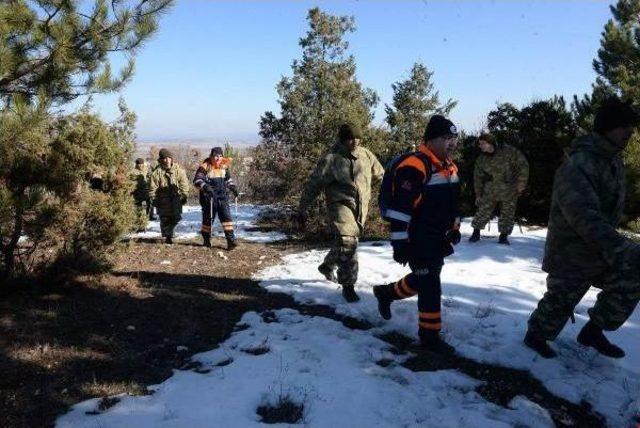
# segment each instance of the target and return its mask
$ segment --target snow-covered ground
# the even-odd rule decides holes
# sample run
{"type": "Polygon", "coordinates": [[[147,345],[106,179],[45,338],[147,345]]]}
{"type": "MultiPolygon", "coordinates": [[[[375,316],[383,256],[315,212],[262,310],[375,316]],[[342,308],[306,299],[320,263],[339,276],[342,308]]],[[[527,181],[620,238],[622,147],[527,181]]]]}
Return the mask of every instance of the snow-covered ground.
{"type": "MultiPolygon", "coordinates": [[[[386,322],[379,317],[371,290],[372,285],[395,281],[409,271],[392,261],[390,245],[383,243],[363,243],[359,250],[361,271],[357,289],[362,298],[357,304],[345,304],[336,285],[325,281],[316,269],[326,252],[317,250],[286,256],[283,263],[260,272],[257,276],[267,290],[290,293],[297,301],[329,304],[339,312],[372,322],[377,328],[366,331],[351,330],[332,320],[306,316],[289,309],[274,312],[279,322],[269,322],[255,313],[246,314],[241,321],[249,327],[237,332],[217,349],[193,357],[211,371],[203,374],[180,370],[164,383],[155,386],[153,396],[124,397],[112,408],[98,415],[84,414],[97,408],[98,399],[80,403],[58,420],[58,427],[240,427],[260,425],[256,408],[286,394],[305,406],[303,424],[310,427],[481,426],[486,427],[513,426],[542,427],[553,425],[546,411],[522,397],[516,397],[506,409],[486,401],[474,391],[477,381],[454,371],[414,373],[396,364],[381,368],[375,362],[385,358],[400,363],[404,357],[389,352],[389,346],[374,336],[386,330],[396,330],[415,337],[417,328],[416,297],[393,303],[393,319],[386,322]]],[[[521,344],[528,317],[545,290],[545,274],[539,269],[546,230],[525,230],[525,234],[513,233],[510,247],[497,245],[496,234],[472,245],[464,239],[442,269],[444,336],[462,354],[472,359],[529,370],[554,393],[574,402],[585,400],[606,417],[610,426],[631,426],[633,418],[640,416],[640,317],[638,310],[622,329],[607,335],[626,349],[628,356],[622,360],[608,359],[578,345],[574,338],[586,319],[586,309],[593,304],[596,293],[591,291],[576,309],[576,325],[568,324],[553,346],[560,352],[555,360],[543,360],[521,344]]],[[[469,225],[466,221],[462,227],[465,238],[469,235],[469,225]]]]}
{"type": "MultiPolygon", "coordinates": [[[[250,241],[257,242],[269,242],[286,239],[286,235],[279,232],[270,232],[248,231],[247,228],[255,227],[255,222],[259,213],[264,208],[258,205],[248,204],[238,204],[237,209],[235,205],[231,203],[231,214],[236,227],[235,231],[236,237],[250,241]]],[[[200,237],[200,231],[202,219],[201,214],[201,208],[198,204],[197,206],[184,206],[183,209],[182,219],[175,229],[176,239],[189,239],[200,237]]],[[[155,221],[150,221],[146,231],[127,235],[131,238],[155,238],[160,237],[160,225],[159,220],[155,221]]],[[[217,217],[213,226],[212,232],[214,236],[223,236],[222,228],[217,217]]]]}

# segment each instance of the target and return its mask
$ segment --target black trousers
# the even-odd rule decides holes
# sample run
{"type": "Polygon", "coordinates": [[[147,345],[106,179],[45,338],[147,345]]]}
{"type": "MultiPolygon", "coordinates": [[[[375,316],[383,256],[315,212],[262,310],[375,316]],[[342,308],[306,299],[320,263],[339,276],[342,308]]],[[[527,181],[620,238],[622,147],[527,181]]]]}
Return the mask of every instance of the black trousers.
{"type": "Polygon", "coordinates": [[[200,202],[202,209],[202,222],[201,231],[204,236],[211,236],[212,225],[217,215],[222,227],[226,237],[233,236],[234,232],[234,226],[230,211],[229,203],[227,199],[213,198],[201,198],[200,202]]]}
{"type": "Polygon", "coordinates": [[[439,332],[442,326],[441,309],[441,284],[440,275],[443,264],[442,260],[434,261],[410,261],[409,265],[411,269],[410,273],[395,283],[389,284],[385,287],[390,287],[389,295],[393,296],[394,300],[399,300],[411,297],[417,294],[418,298],[419,333],[428,332],[439,332]]]}

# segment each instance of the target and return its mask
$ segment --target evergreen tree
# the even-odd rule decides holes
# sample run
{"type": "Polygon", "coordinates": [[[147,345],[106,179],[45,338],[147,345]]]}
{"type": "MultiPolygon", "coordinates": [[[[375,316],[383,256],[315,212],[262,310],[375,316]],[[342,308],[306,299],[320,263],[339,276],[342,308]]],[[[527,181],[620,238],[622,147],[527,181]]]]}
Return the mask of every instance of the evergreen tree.
{"type": "Polygon", "coordinates": [[[411,70],[409,78],[392,84],[393,93],[393,101],[391,106],[385,105],[386,121],[391,130],[390,134],[391,142],[390,147],[391,157],[419,144],[429,118],[434,114],[448,115],[457,103],[450,99],[441,104],[439,97],[439,92],[435,91],[432,79],[433,73],[428,70],[426,66],[420,63],[415,63],[411,70]]]}
{"type": "Polygon", "coordinates": [[[260,133],[262,140],[254,154],[253,175],[251,182],[253,194],[260,199],[290,198],[297,197],[308,174],[316,161],[335,143],[339,125],[347,121],[357,124],[368,131],[363,141],[366,145],[371,135],[380,137],[380,133],[368,128],[373,117],[372,108],[378,103],[378,97],[372,90],[363,88],[356,78],[356,65],[353,56],[347,53],[348,43],[344,37],[355,30],[354,19],[350,17],[329,15],[314,7],[308,13],[309,28],[305,36],[298,41],[302,49],[302,58],[292,62],[292,76],[282,78],[277,87],[280,109],[280,117],[269,111],[264,113],[260,121],[260,133]]]}
{"type": "Polygon", "coordinates": [[[66,102],[84,94],[106,92],[118,89],[131,77],[134,69],[134,55],[143,42],[153,34],[157,27],[157,18],[171,4],[173,0],[140,0],[134,4],[117,0],[97,0],[91,5],[73,0],[13,0],[0,2],[0,101],[6,105],[12,102],[15,96],[33,100],[39,95],[56,102],[66,102]],[[128,62],[116,75],[111,71],[109,56],[114,53],[126,54],[128,62]]]}
{"type": "MultiPolygon", "coordinates": [[[[612,17],[605,26],[601,39],[601,45],[593,65],[599,76],[592,95],[584,98],[582,103],[576,101],[574,110],[578,113],[578,120],[583,119],[587,127],[592,126],[592,113],[606,95],[614,93],[640,106],[640,0],[619,0],[615,5],[610,6],[612,17]],[[584,111],[591,112],[591,117],[583,115],[584,111]]],[[[640,166],[640,135],[636,131],[625,153],[625,160],[627,175],[627,194],[625,211],[626,221],[633,222],[635,230],[640,230],[640,166]]]]}
{"type": "Polygon", "coordinates": [[[488,128],[496,137],[499,142],[511,145],[519,149],[529,161],[530,171],[528,187],[518,204],[518,214],[528,221],[536,223],[545,223],[548,219],[554,175],[556,170],[564,160],[566,149],[577,135],[577,128],[571,113],[562,97],[554,97],[545,101],[536,101],[520,109],[508,103],[498,105],[488,116],[488,128]]]}
{"type": "Polygon", "coordinates": [[[613,18],[608,21],[602,34],[601,45],[593,65],[600,78],[626,98],[632,99],[635,103],[640,103],[640,27],[639,23],[640,9],[640,0],[619,0],[615,6],[610,6],[613,18]]]}

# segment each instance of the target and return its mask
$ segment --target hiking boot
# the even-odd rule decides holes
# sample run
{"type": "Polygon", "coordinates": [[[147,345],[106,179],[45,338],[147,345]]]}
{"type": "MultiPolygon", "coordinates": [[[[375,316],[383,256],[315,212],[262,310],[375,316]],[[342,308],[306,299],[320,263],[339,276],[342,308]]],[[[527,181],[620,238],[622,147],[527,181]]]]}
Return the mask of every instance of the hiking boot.
{"type": "Polygon", "coordinates": [[[165,236],[165,244],[169,244],[169,245],[173,244],[173,241],[171,236],[167,236],[166,238],[165,236]]]}
{"type": "Polygon", "coordinates": [[[235,235],[233,231],[225,231],[225,236],[227,243],[227,250],[230,251],[237,247],[237,243],[235,237],[235,235]]]}
{"type": "Polygon", "coordinates": [[[426,351],[447,354],[455,354],[455,348],[443,340],[440,335],[438,331],[423,330],[419,331],[420,344],[418,349],[422,351],[426,351]]]}
{"type": "Polygon", "coordinates": [[[318,266],[318,271],[329,281],[333,282],[337,282],[337,278],[336,274],[333,269],[329,266],[323,263],[318,266]]]}
{"type": "Polygon", "coordinates": [[[356,302],[360,300],[359,296],[356,293],[353,285],[349,286],[348,286],[343,285],[342,290],[342,294],[345,300],[349,303],[351,303],[356,302]]]}
{"type": "Polygon", "coordinates": [[[480,229],[474,228],[474,230],[470,238],[469,237],[469,242],[474,243],[480,240],[480,229]]]}
{"type": "Polygon", "coordinates": [[[206,234],[203,234],[203,246],[209,248],[213,247],[212,246],[211,242],[210,235],[206,234]]]}
{"type": "Polygon", "coordinates": [[[235,239],[227,239],[227,250],[230,251],[236,248],[238,244],[237,243],[235,239]]]}
{"type": "Polygon", "coordinates": [[[510,245],[510,243],[508,239],[508,235],[505,233],[501,233],[499,237],[499,239],[498,243],[501,244],[506,245],[510,245]]]}
{"type": "Polygon", "coordinates": [[[385,288],[390,286],[388,285],[382,285],[378,286],[373,286],[373,293],[376,298],[378,302],[378,310],[383,319],[390,320],[392,317],[390,306],[393,300],[388,294],[389,294],[385,288]]]}
{"type": "Polygon", "coordinates": [[[590,320],[582,329],[577,337],[577,341],[582,345],[594,348],[598,352],[603,355],[612,358],[622,358],[626,355],[623,349],[613,344],[605,337],[601,328],[596,325],[590,320]]]}
{"type": "Polygon", "coordinates": [[[527,330],[523,343],[528,347],[533,350],[542,357],[546,359],[555,358],[557,354],[548,344],[546,340],[531,332],[527,330]]]}

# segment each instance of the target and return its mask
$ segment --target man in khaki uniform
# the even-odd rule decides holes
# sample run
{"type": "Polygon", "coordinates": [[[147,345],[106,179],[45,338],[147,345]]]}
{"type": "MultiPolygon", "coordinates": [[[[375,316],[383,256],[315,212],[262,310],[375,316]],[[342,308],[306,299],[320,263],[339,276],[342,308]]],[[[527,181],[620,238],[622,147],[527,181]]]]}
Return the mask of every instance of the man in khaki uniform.
{"type": "Polygon", "coordinates": [[[320,160],[307,182],[301,198],[299,208],[300,220],[304,222],[307,209],[321,191],[325,192],[328,214],[334,236],[334,244],[318,269],[327,279],[341,284],[343,297],[350,303],[360,300],[354,289],[358,273],[357,249],[358,237],[362,232],[367,216],[371,194],[372,183],[380,182],[385,171],[373,153],[360,145],[362,134],[360,129],[354,125],[345,124],[340,127],[339,140],[328,154],[320,160]],[[337,277],[334,271],[337,267],[337,277]]]}
{"type": "Polygon", "coordinates": [[[508,237],[512,232],[515,221],[515,215],[518,197],[526,189],[529,173],[529,165],[523,154],[514,147],[497,142],[491,134],[485,133],[478,138],[478,146],[482,152],[476,161],[474,169],[474,183],[476,198],[477,211],[472,222],[473,233],[469,240],[471,242],[477,242],[480,238],[480,232],[489,221],[496,206],[500,205],[500,213],[498,227],[500,234],[499,243],[509,245],[508,237]]]}
{"type": "Polygon", "coordinates": [[[149,178],[150,176],[147,171],[145,160],[139,157],[135,162],[135,167],[130,176],[131,181],[134,183],[134,190],[132,194],[136,208],[136,223],[138,231],[140,232],[145,230],[151,207],[151,203],[149,193],[149,178]]]}
{"type": "Polygon", "coordinates": [[[173,162],[173,155],[166,149],[161,149],[159,153],[158,165],[151,174],[149,187],[150,195],[153,199],[153,204],[156,208],[160,219],[160,223],[161,233],[167,243],[171,245],[175,227],[181,219],[182,207],[186,202],[190,187],[190,183],[183,168],[173,162]]]}

